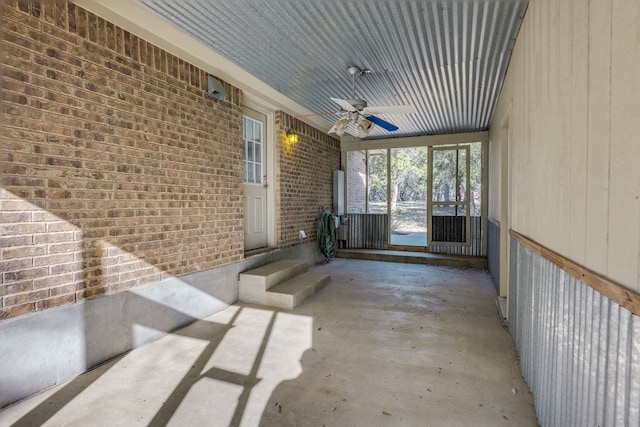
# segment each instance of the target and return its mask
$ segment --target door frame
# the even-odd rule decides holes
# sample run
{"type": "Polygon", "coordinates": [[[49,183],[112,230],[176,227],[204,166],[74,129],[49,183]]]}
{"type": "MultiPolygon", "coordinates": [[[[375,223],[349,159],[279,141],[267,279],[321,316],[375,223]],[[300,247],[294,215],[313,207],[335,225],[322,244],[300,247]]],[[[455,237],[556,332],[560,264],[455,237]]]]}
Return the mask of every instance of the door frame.
{"type": "MultiPolygon", "coordinates": [[[[267,177],[266,206],[266,210],[267,247],[271,248],[277,246],[275,220],[276,215],[275,202],[276,189],[275,176],[275,157],[276,153],[275,144],[276,139],[275,122],[275,109],[265,102],[258,98],[245,95],[243,108],[248,108],[262,114],[266,117],[264,125],[264,136],[266,146],[264,150],[265,162],[263,166],[267,177]]],[[[244,184],[244,178],[242,180],[244,184]]]]}
{"type": "MultiPolygon", "coordinates": [[[[470,173],[471,155],[470,144],[445,145],[434,145],[428,147],[428,164],[427,187],[427,248],[434,246],[471,246],[471,230],[470,226],[471,222],[470,201],[470,173]],[[433,199],[433,174],[434,152],[439,151],[454,151],[459,152],[459,150],[465,150],[465,188],[464,201],[447,201],[435,202],[433,199]],[[464,206],[465,210],[465,242],[433,241],[433,208],[438,205],[453,206],[464,206]]],[[[458,154],[456,154],[456,175],[459,176],[459,167],[458,154]]],[[[456,178],[456,199],[459,194],[459,184],[456,178]]]]}

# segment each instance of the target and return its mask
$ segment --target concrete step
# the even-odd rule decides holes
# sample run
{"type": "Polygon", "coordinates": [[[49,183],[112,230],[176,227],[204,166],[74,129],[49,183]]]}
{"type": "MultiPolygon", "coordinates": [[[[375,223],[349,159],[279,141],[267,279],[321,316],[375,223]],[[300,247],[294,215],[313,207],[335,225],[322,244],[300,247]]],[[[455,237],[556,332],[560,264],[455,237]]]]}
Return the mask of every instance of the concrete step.
{"type": "Polygon", "coordinates": [[[264,305],[288,309],[292,309],[299,305],[305,300],[318,292],[330,282],[330,276],[326,274],[313,272],[307,272],[273,287],[265,293],[263,302],[260,304],[264,305]]]}
{"type": "Polygon", "coordinates": [[[336,256],[340,258],[347,258],[394,262],[433,265],[467,268],[487,269],[487,259],[484,257],[439,254],[423,252],[413,252],[390,250],[349,249],[338,249],[336,256]]]}
{"type": "Polygon", "coordinates": [[[239,274],[239,298],[241,302],[255,303],[260,304],[264,296],[265,292],[274,286],[306,272],[307,268],[306,262],[301,260],[280,260],[239,274]]]}

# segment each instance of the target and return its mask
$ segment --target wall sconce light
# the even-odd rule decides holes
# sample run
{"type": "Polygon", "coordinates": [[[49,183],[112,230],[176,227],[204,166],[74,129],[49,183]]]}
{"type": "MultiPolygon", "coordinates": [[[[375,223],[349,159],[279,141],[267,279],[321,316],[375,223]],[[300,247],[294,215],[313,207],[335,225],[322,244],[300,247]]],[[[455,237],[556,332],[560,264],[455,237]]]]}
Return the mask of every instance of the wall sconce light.
{"type": "Polygon", "coordinates": [[[286,141],[290,144],[295,144],[299,142],[299,135],[295,133],[290,129],[287,129],[286,132],[286,141]]]}

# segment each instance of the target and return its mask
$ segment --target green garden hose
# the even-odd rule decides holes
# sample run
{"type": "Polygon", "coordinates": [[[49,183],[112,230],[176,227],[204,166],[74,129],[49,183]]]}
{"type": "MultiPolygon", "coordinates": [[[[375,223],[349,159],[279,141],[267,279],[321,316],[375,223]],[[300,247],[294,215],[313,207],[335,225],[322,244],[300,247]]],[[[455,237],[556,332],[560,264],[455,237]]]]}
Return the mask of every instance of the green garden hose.
{"type": "Polygon", "coordinates": [[[321,252],[324,255],[326,262],[331,262],[336,254],[336,227],[333,214],[329,211],[325,210],[318,215],[317,240],[318,245],[321,252]]]}

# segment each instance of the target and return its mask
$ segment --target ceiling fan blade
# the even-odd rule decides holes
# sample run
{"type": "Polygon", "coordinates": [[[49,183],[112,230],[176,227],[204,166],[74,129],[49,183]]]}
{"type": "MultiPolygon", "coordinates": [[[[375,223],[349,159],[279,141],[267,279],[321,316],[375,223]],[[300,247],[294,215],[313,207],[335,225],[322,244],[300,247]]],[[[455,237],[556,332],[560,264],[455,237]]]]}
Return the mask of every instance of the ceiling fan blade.
{"type": "Polygon", "coordinates": [[[367,107],[363,109],[363,114],[406,114],[417,113],[413,105],[397,105],[395,106],[381,106],[367,107]]]}
{"type": "Polygon", "coordinates": [[[343,110],[352,112],[357,111],[347,100],[340,99],[331,97],[330,99],[341,107],[343,110]]]}
{"type": "Polygon", "coordinates": [[[397,126],[390,123],[384,120],[372,115],[366,115],[365,118],[375,124],[379,126],[388,131],[395,131],[399,129],[397,126]]]}

